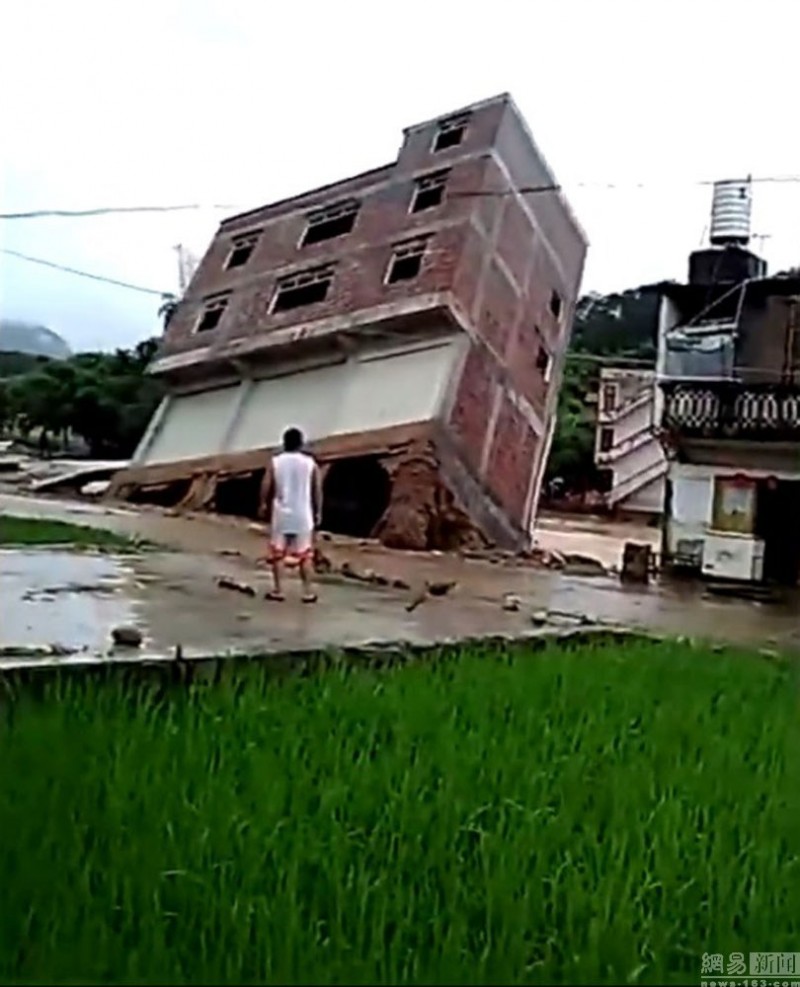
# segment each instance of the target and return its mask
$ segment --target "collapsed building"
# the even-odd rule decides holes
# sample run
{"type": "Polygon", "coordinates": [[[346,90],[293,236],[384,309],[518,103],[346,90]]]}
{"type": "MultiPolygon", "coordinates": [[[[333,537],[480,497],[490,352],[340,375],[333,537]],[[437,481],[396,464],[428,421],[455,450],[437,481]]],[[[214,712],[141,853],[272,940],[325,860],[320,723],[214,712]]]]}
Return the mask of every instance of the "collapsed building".
{"type": "Polygon", "coordinates": [[[286,426],[300,426],[323,470],[324,529],[409,548],[455,548],[479,537],[512,549],[529,543],[555,420],[557,396],[586,252],[586,240],[511,97],[505,94],[406,129],[397,161],[337,183],[224,220],[167,328],[150,372],[162,378],[167,390],[128,468],[115,476],[109,493],[124,499],[256,517],[263,471],[286,426]]]}

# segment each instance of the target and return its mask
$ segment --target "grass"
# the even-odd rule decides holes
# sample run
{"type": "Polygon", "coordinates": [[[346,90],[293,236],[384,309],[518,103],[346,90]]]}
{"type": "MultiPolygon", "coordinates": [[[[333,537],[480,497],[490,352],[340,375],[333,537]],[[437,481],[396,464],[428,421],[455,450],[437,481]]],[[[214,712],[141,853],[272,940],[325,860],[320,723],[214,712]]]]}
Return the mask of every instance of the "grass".
{"type": "Polygon", "coordinates": [[[111,549],[124,549],[130,551],[135,545],[132,539],[111,531],[53,520],[22,517],[0,514],[0,546],[41,546],[68,545],[83,548],[93,547],[111,549]]]}
{"type": "Polygon", "coordinates": [[[121,983],[698,983],[703,952],[792,951],[800,940],[800,873],[797,800],[798,696],[794,671],[739,652],[719,654],[675,644],[634,643],[516,655],[470,649],[458,659],[380,671],[331,671],[269,683],[258,668],[235,672],[220,684],[164,694],[87,679],[51,685],[44,699],[18,698],[0,726],[0,882],[0,982],[121,983]]]}

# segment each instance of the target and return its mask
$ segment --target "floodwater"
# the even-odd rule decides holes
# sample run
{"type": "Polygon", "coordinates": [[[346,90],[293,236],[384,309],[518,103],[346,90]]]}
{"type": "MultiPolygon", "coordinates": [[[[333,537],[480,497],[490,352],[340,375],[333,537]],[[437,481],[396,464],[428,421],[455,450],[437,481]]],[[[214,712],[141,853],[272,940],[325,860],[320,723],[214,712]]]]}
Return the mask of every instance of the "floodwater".
{"type": "MultiPolygon", "coordinates": [[[[151,509],[140,510],[0,494],[0,512],[65,520],[105,528],[155,541],[166,550],[122,557],[37,549],[0,552],[0,646],[5,664],[21,662],[10,648],[46,644],[100,658],[109,656],[111,628],[120,624],[134,624],[145,634],[141,655],[168,657],[179,644],[187,657],[251,651],[280,651],[356,645],[380,641],[432,643],[476,635],[519,634],[532,630],[531,614],[549,610],[553,621],[578,620],[634,626],[672,634],[750,643],[771,648],[800,650],[800,612],[796,597],[781,605],[707,597],[699,584],[624,588],[614,576],[580,577],[508,563],[497,564],[432,553],[391,552],[375,544],[333,538],[320,543],[336,569],[345,560],[357,571],[371,570],[391,580],[404,580],[408,590],[370,585],[334,576],[323,579],[318,605],[302,605],[297,584],[291,578],[284,605],[263,600],[269,577],[256,563],[266,544],[261,526],[206,515],[173,517],[151,509]],[[452,580],[457,584],[447,596],[429,599],[409,613],[405,606],[428,580],[452,580]],[[217,578],[224,575],[252,586],[255,597],[218,587],[217,578]],[[520,610],[507,613],[502,604],[505,593],[519,596],[520,610]]],[[[585,551],[592,533],[585,525],[580,533],[585,551]]]]}
{"type": "Polygon", "coordinates": [[[122,561],[107,556],[82,554],[51,550],[21,551],[0,549],[0,647],[18,646],[24,648],[55,646],[66,651],[98,651],[107,646],[109,627],[132,622],[135,616],[135,608],[129,592],[130,575],[122,561]]]}

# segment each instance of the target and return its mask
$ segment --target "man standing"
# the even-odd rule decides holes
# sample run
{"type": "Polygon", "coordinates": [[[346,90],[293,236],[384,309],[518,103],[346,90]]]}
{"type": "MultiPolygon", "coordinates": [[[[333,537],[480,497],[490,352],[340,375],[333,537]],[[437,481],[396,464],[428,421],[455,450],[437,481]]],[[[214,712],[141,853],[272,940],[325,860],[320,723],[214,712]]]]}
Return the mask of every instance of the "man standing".
{"type": "Polygon", "coordinates": [[[271,531],[270,560],[274,583],[273,589],[266,594],[266,599],[278,602],[284,600],[282,585],[284,563],[298,564],[303,587],[303,603],[313,603],[317,600],[312,581],[314,558],[313,533],[321,518],[322,494],[320,471],[313,458],[303,450],[304,438],[299,428],[288,428],[283,435],[283,451],[274,457],[266,472],[262,489],[263,499],[270,521],[271,531]]]}

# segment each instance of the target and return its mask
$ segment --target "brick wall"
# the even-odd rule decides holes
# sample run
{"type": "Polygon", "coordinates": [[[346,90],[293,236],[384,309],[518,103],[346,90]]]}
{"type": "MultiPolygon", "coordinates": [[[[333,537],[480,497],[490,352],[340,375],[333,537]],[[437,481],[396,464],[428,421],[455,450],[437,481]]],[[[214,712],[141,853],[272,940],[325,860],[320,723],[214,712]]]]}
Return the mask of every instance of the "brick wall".
{"type": "Polygon", "coordinates": [[[537,445],[540,440],[524,416],[504,394],[494,431],[487,469],[486,483],[514,521],[522,527],[526,526],[525,505],[533,470],[537,445]]]}
{"type": "Polygon", "coordinates": [[[482,458],[489,427],[492,408],[497,385],[491,356],[484,347],[473,344],[470,348],[459,382],[450,416],[450,425],[459,444],[461,453],[476,475],[480,473],[482,458]]]}
{"type": "MultiPolygon", "coordinates": [[[[164,340],[164,353],[179,352],[297,323],[357,312],[392,300],[451,288],[477,198],[462,194],[480,188],[486,162],[477,157],[453,165],[442,205],[417,213],[407,212],[414,192],[414,177],[401,174],[386,180],[363,192],[354,230],[345,236],[303,247],[299,245],[307,224],[307,207],[270,220],[266,210],[256,215],[256,221],[222,226],[199,267],[186,298],[172,322],[164,340]],[[336,263],[333,285],[324,302],[273,315],[268,312],[277,279],[289,273],[327,263],[336,263]],[[394,243],[407,237],[433,232],[421,274],[415,279],[388,286],[383,281],[394,243]],[[207,295],[229,291],[233,294],[219,326],[211,332],[197,335],[193,331],[207,295]],[[261,229],[260,239],[246,266],[228,271],[224,269],[234,234],[261,229]]],[[[333,188],[325,201],[328,205],[348,197],[354,191],[347,182],[333,188]]]]}
{"type": "Polygon", "coordinates": [[[532,405],[541,417],[545,414],[546,401],[548,389],[544,373],[537,361],[541,346],[548,348],[540,329],[529,321],[520,321],[517,325],[510,351],[509,368],[513,388],[532,405]]]}
{"type": "Polygon", "coordinates": [[[458,112],[407,128],[404,134],[404,140],[398,156],[396,168],[400,173],[416,172],[421,169],[443,167],[465,154],[477,153],[495,145],[499,129],[507,109],[503,102],[485,103],[471,112],[462,143],[454,147],[436,152],[432,150],[439,120],[458,115],[458,112]]]}

